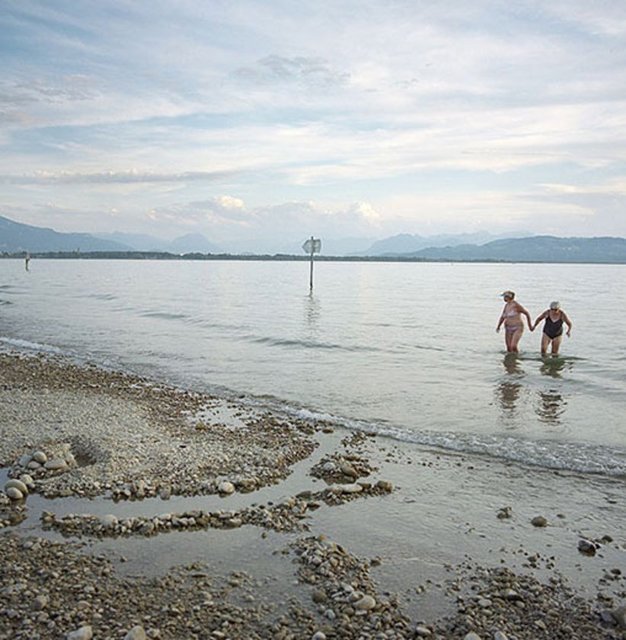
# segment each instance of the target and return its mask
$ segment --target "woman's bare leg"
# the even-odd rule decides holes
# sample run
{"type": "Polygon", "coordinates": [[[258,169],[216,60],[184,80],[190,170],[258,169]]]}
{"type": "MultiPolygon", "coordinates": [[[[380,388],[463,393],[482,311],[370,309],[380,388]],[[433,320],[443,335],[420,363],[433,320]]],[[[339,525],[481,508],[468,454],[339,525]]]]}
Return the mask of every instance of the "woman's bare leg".
{"type": "Polygon", "coordinates": [[[541,356],[544,357],[546,356],[548,347],[551,341],[551,339],[544,333],[543,335],[542,333],[541,352],[541,356]]]}
{"type": "Polygon", "coordinates": [[[521,338],[523,334],[523,325],[519,329],[512,333],[510,341],[510,351],[515,352],[513,353],[518,353],[518,345],[521,338]]]}
{"type": "Polygon", "coordinates": [[[552,340],[552,355],[557,357],[559,350],[562,339],[562,335],[559,335],[552,340]]]}

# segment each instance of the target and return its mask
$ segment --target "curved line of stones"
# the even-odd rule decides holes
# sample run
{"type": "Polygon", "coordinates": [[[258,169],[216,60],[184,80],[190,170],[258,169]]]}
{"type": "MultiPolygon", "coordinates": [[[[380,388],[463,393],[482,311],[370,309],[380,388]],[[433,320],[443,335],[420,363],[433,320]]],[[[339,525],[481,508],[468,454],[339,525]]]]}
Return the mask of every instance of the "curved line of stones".
{"type": "Polygon", "coordinates": [[[236,511],[223,510],[212,512],[201,510],[190,510],[180,513],[166,513],[152,517],[141,516],[118,519],[115,515],[69,514],[60,518],[48,511],[44,511],[41,516],[43,529],[53,529],[70,536],[116,537],[137,535],[150,536],[177,530],[198,530],[211,528],[224,529],[232,529],[247,525],[253,525],[281,532],[303,531],[308,529],[308,525],[303,521],[311,511],[320,507],[322,502],[329,506],[335,506],[362,497],[380,496],[389,493],[393,490],[393,486],[389,481],[379,480],[376,484],[361,482],[349,485],[336,485],[315,493],[306,491],[279,504],[268,507],[261,505],[246,508],[236,511]]]}

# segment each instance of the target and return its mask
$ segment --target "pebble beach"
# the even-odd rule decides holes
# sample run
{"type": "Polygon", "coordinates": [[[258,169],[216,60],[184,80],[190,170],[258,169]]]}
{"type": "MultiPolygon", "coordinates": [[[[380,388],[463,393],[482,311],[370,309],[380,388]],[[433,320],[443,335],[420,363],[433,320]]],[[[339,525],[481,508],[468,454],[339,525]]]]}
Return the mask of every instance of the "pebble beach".
{"type": "Polygon", "coordinates": [[[523,640],[539,638],[626,639],[626,548],[623,479],[615,478],[608,484],[593,477],[536,470],[398,444],[368,433],[340,430],[325,423],[281,416],[187,389],[57,357],[7,351],[0,353],[0,553],[0,638],[134,639],[149,638],[388,639],[403,638],[523,640]]]}

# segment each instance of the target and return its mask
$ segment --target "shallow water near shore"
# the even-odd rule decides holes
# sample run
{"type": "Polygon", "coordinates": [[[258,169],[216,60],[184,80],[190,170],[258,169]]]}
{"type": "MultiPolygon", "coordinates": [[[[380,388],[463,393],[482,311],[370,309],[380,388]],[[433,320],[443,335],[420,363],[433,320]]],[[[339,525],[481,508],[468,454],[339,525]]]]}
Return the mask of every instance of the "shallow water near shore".
{"type": "MultiPolygon", "coordinates": [[[[297,536],[325,534],[365,560],[375,558],[381,563],[371,572],[381,592],[399,593],[405,610],[412,618],[434,621],[452,611],[454,599],[446,587],[460,575],[458,567],[465,563],[483,567],[505,566],[547,581],[555,569],[590,600],[598,593],[619,598],[626,589],[626,576],[607,580],[611,568],[623,568],[626,555],[626,509],[622,500],[624,485],[620,479],[526,467],[471,454],[443,454],[420,446],[379,437],[368,439],[361,451],[377,468],[372,477],[392,481],[395,488],[391,495],[348,502],[336,507],[322,506],[306,517],[307,531],[287,533],[266,532],[252,525],[233,530],[183,531],[164,533],[151,537],[136,536],[98,539],[69,537],[84,542],[90,553],[103,554],[112,559],[121,575],[161,576],[174,567],[199,562],[211,575],[224,576],[245,569],[269,601],[285,601],[291,597],[310,599],[310,588],[296,581],[290,559],[282,553],[297,536]],[[588,557],[578,552],[579,539],[604,539],[596,557],[588,557]],[[530,522],[537,514],[546,517],[549,525],[537,529],[530,522]],[[497,514],[504,507],[510,507],[511,518],[499,519],[497,514]]],[[[346,432],[341,430],[317,435],[320,445],[312,456],[296,464],[286,481],[248,494],[134,500],[59,498],[50,500],[33,494],[28,500],[28,517],[17,529],[23,535],[42,535],[56,540],[65,539],[57,532],[41,529],[40,514],[46,509],[60,517],[67,514],[115,515],[120,518],[184,512],[190,510],[238,510],[254,504],[277,504],[302,491],[318,490],[326,484],[307,473],[323,456],[337,449],[346,432]]]]}
{"type": "Polygon", "coordinates": [[[0,343],[7,346],[65,354],[161,379],[185,387],[218,393],[279,412],[328,421],[344,427],[377,432],[393,439],[460,452],[470,452],[541,467],[626,476],[626,325],[622,322],[624,265],[317,263],[314,293],[308,295],[308,264],[290,262],[188,262],[53,260],[32,261],[28,274],[19,260],[4,260],[0,262],[0,343]],[[524,334],[520,357],[505,356],[501,337],[493,332],[502,305],[497,293],[511,287],[535,318],[555,298],[559,298],[575,323],[572,339],[564,338],[560,359],[539,358],[540,330],[524,334]],[[596,328],[599,314],[612,339],[601,339],[596,328]]]}

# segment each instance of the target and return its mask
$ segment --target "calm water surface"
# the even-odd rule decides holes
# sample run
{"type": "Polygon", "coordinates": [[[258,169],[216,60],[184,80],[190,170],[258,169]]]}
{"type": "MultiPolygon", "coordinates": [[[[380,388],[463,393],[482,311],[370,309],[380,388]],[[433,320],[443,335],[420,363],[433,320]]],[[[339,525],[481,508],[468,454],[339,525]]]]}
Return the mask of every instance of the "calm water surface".
{"type": "Polygon", "coordinates": [[[625,265],[566,265],[383,263],[316,263],[314,294],[308,292],[308,264],[304,262],[205,262],[33,260],[28,273],[20,260],[0,260],[0,346],[58,351],[198,389],[245,396],[245,400],[302,416],[323,417],[351,427],[371,429],[399,439],[461,451],[473,451],[543,466],[621,475],[626,474],[626,322],[625,265]],[[564,338],[560,358],[543,360],[538,355],[541,331],[525,332],[520,357],[507,358],[495,326],[503,304],[497,294],[506,289],[516,290],[518,299],[535,317],[557,298],[575,323],[571,339],[564,338]]]}

